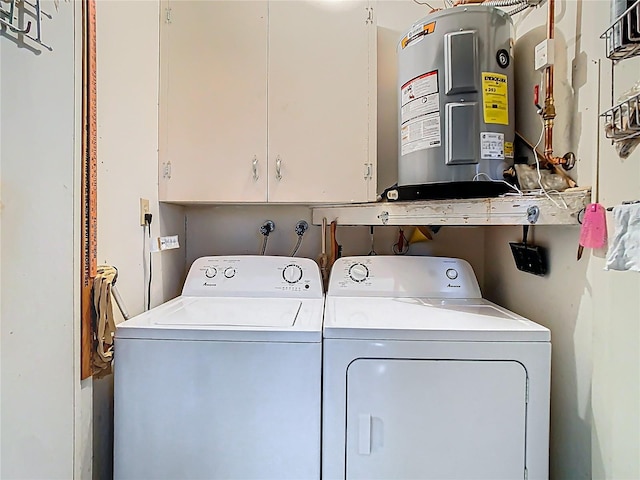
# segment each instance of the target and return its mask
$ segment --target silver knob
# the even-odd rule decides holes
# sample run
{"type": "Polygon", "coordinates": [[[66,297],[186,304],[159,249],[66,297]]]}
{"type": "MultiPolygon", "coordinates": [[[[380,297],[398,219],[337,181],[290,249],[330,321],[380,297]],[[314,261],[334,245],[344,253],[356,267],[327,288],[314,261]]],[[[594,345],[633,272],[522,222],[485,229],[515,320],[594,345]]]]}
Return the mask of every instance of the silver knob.
{"type": "Polygon", "coordinates": [[[205,276],[208,278],[213,278],[216,276],[217,272],[216,268],[212,267],[207,267],[205,271],[205,276]]]}
{"type": "Polygon", "coordinates": [[[446,275],[449,279],[454,280],[458,278],[458,274],[457,270],[453,269],[454,268],[450,268],[445,271],[446,275]]]}
{"type": "Polygon", "coordinates": [[[369,274],[369,270],[365,265],[360,263],[357,263],[352,265],[349,269],[349,275],[352,280],[356,282],[363,282],[368,278],[369,274]]]}
{"type": "Polygon", "coordinates": [[[231,267],[227,267],[224,272],[224,276],[227,278],[231,278],[235,276],[236,272],[235,268],[231,267]]]}
{"type": "Polygon", "coordinates": [[[291,264],[285,267],[283,271],[283,277],[286,282],[291,283],[297,283],[302,277],[303,273],[301,267],[297,265],[291,264]]]}

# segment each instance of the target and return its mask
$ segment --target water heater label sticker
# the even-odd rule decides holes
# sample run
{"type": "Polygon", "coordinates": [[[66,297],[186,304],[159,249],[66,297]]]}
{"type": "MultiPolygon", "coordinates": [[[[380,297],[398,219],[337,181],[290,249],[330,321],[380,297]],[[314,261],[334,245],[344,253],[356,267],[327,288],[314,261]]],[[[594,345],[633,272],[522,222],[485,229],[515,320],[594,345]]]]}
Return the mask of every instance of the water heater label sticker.
{"type": "Polygon", "coordinates": [[[513,159],[514,157],[514,151],[513,142],[505,142],[504,145],[504,149],[505,157],[508,158],[513,159]]]}
{"type": "Polygon", "coordinates": [[[401,110],[400,114],[401,128],[401,156],[416,151],[441,146],[441,125],[438,89],[438,71],[434,70],[419,76],[404,84],[401,88],[401,110]]]}
{"type": "Polygon", "coordinates": [[[439,147],[441,146],[441,121],[439,112],[435,112],[420,117],[401,126],[401,155],[405,155],[420,150],[439,147]]]}
{"type": "Polygon", "coordinates": [[[483,99],[484,121],[487,124],[495,124],[508,125],[509,114],[508,113],[508,91],[507,76],[503,74],[488,72],[482,72],[482,83],[483,99]]]}
{"type": "Polygon", "coordinates": [[[433,95],[438,93],[438,71],[434,70],[417,77],[404,84],[401,88],[401,103],[402,107],[411,102],[418,101],[422,101],[422,97],[433,95]]]}
{"type": "Polygon", "coordinates": [[[492,132],[481,132],[481,159],[495,159],[504,160],[505,156],[504,145],[505,145],[504,138],[504,134],[492,132]]]}

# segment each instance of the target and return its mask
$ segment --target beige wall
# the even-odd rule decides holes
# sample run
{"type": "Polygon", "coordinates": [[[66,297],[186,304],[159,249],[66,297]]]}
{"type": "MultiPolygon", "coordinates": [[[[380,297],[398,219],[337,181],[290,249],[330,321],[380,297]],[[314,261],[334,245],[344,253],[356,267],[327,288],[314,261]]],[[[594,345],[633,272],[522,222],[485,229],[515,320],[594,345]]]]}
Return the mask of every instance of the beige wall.
{"type": "Polygon", "coordinates": [[[52,1],[42,1],[42,8],[54,18],[43,22],[43,39],[54,48],[53,53],[35,46],[28,41],[15,43],[11,34],[0,35],[0,56],[3,60],[0,75],[0,151],[2,180],[0,220],[2,224],[0,250],[2,301],[0,308],[1,418],[0,477],[13,479],[24,478],[68,479],[90,474],[91,444],[84,441],[90,433],[90,382],[79,382],[79,317],[78,313],[79,261],[79,131],[79,69],[76,61],[80,52],[75,20],[79,15],[78,3],[61,2],[57,10],[52,1]]]}
{"type": "MultiPolygon", "coordinates": [[[[577,478],[640,479],[640,328],[640,282],[636,273],[603,272],[604,260],[588,250],[580,262],[575,262],[579,231],[577,227],[534,227],[535,242],[550,249],[550,273],[545,279],[516,271],[507,242],[520,240],[521,229],[512,227],[486,228],[485,251],[487,295],[497,302],[549,327],[552,332],[551,479],[577,478]]],[[[611,88],[610,61],[602,59],[602,101],[598,106],[598,63],[604,51],[603,41],[598,38],[609,24],[609,2],[602,0],[557,1],[556,58],[556,94],[558,113],[554,144],[556,153],[561,155],[570,149],[578,155],[578,167],[572,173],[581,185],[595,185],[598,148],[597,139],[600,135],[600,202],[609,207],[624,200],[640,198],[640,150],[626,160],[619,159],[610,144],[603,138],[602,127],[598,114],[610,105],[611,88]]],[[[539,75],[533,72],[533,48],[544,36],[545,6],[517,19],[516,70],[517,128],[531,139],[537,140],[541,124],[532,109],[530,92],[539,75]]],[[[616,96],[639,79],[640,63],[635,59],[616,67],[616,96]]]]}

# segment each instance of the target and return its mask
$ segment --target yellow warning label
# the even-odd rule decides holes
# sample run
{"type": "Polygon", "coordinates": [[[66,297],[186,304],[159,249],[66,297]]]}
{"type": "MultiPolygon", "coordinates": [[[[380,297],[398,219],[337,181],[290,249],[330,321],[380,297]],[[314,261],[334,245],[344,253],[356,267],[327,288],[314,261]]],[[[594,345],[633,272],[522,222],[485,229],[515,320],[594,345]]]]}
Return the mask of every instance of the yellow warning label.
{"type": "Polygon", "coordinates": [[[505,158],[514,158],[513,143],[514,142],[505,142],[504,145],[504,152],[505,158]]]}
{"type": "Polygon", "coordinates": [[[483,109],[484,113],[484,122],[487,124],[495,124],[508,125],[508,93],[507,76],[503,74],[488,72],[482,72],[483,109]]]}

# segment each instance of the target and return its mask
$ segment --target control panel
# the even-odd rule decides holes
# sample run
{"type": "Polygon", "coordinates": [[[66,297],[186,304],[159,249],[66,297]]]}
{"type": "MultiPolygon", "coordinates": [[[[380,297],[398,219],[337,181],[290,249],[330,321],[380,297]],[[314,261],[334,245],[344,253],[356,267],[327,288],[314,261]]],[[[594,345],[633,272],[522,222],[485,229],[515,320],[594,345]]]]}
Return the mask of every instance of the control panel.
{"type": "Polygon", "coordinates": [[[197,259],[190,268],[182,293],[186,296],[226,296],[319,298],[323,295],[319,266],[312,260],[305,258],[262,256],[210,256],[197,259]]]}
{"type": "Polygon", "coordinates": [[[445,257],[403,256],[367,256],[365,257],[345,257],[338,260],[333,266],[329,283],[328,296],[373,296],[436,298],[482,298],[476,277],[470,265],[465,260],[445,257]]]}

